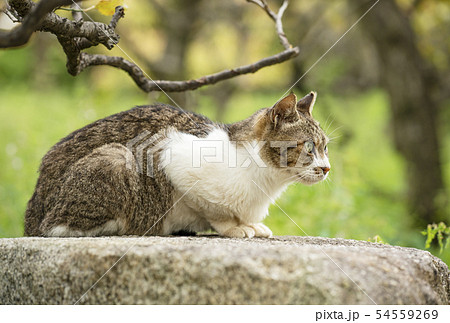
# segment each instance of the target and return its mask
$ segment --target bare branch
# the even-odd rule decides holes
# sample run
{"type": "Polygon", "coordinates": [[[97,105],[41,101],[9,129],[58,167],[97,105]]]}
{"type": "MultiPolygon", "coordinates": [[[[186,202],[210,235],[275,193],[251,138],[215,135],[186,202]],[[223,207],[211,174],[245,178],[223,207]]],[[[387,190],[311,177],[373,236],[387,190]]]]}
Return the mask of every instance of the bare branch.
{"type": "Polygon", "coordinates": [[[83,15],[81,11],[77,9],[80,9],[80,4],[79,6],[80,1],[75,1],[77,2],[72,3],[71,8],[75,10],[73,11],[72,12],[72,16],[74,20],[75,21],[77,22],[82,20],[83,19],[83,15]]]}
{"type": "Polygon", "coordinates": [[[277,13],[276,24],[277,33],[283,46],[287,49],[292,47],[292,46],[289,42],[284,32],[282,22],[282,17],[288,5],[289,1],[285,0],[277,13]]]}
{"type": "MultiPolygon", "coordinates": [[[[75,38],[76,37],[85,38],[91,42],[91,46],[102,44],[110,50],[118,42],[120,37],[115,33],[114,29],[103,23],[87,21],[72,21],[66,18],[63,18],[54,13],[48,13],[45,17],[39,24],[35,26],[35,30],[43,31],[52,33],[57,36],[61,35],[65,37],[75,38]]],[[[18,14],[26,19],[33,15],[36,6],[31,0],[11,0],[11,5],[18,13],[18,14]]],[[[48,1],[57,1],[55,0],[43,0],[37,4],[48,1]]],[[[58,0],[61,1],[68,1],[74,3],[70,0],[58,0]]]]}
{"type": "Polygon", "coordinates": [[[4,12],[13,23],[16,23],[21,22],[21,18],[12,10],[14,9],[6,9],[4,12]]]}
{"type": "Polygon", "coordinates": [[[0,6],[0,12],[4,12],[13,23],[23,22],[21,21],[23,20],[16,11],[12,8],[10,6],[8,2],[9,1],[5,1],[3,5],[0,6]]]}
{"type": "Polygon", "coordinates": [[[141,89],[146,92],[158,91],[171,92],[179,92],[196,89],[204,86],[209,85],[241,75],[253,73],[265,67],[281,63],[290,59],[298,55],[299,51],[297,47],[286,50],[277,54],[260,60],[252,64],[246,65],[233,69],[229,69],[193,80],[181,81],[175,81],[153,80],[148,79],[140,68],[133,63],[121,57],[114,57],[103,55],[93,55],[82,53],[78,72],[80,72],[89,66],[98,65],[107,65],[119,68],[127,72],[141,89]]]}
{"type": "MultiPolygon", "coordinates": [[[[67,70],[71,75],[76,76],[89,66],[106,65],[121,69],[128,73],[138,86],[145,92],[158,91],[175,92],[193,90],[203,86],[212,84],[241,75],[256,72],[262,68],[280,63],[295,57],[299,54],[299,49],[290,45],[283,31],[281,20],[289,1],[284,1],[277,14],[272,11],[264,0],[246,0],[262,7],[275,23],[278,36],[285,50],[277,54],[262,59],[252,64],[241,66],[233,69],[229,69],[193,80],[177,81],[152,80],[134,63],[119,57],[82,53],[83,49],[101,44],[110,49],[119,42],[119,36],[114,32],[118,22],[124,15],[123,7],[116,7],[116,11],[108,25],[97,22],[84,21],[77,9],[73,13],[74,21],[61,17],[51,11],[55,8],[65,4],[73,4],[72,0],[42,0],[37,4],[29,0],[10,0],[11,7],[23,21],[22,25],[7,34],[0,34],[0,47],[13,47],[26,43],[33,32],[38,30],[52,33],[56,35],[67,57],[67,70]]],[[[77,3],[83,0],[78,0],[72,8],[80,8],[77,3]]]]}
{"type": "Polygon", "coordinates": [[[269,16],[271,19],[275,21],[276,25],[276,31],[280,40],[281,43],[285,49],[288,49],[293,47],[289,42],[284,32],[282,22],[282,18],[285,11],[289,3],[289,1],[288,0],[284,0],[284,1],[277,14],[276,14],[270,9],[265,0],[247,0],[247,2],[253,3],[265,10],[265,11],[269,16]]]}
{"type": "Polygon", "coordinates": [[[119,6],[115,8],[115,12],[108,26],[112,29],[114,30],[116,27],[119,20],[124,17],[124,8],[120,6],[119,6]]]}
{"type": "MultiPolygon", "coordinates": [[[[11,31],[4,33],[0,33],[0,48],[16,47],[27,43],[33,32],[35,32],[38,25],[45,16],[56,7],[71,4],[72,0],[44,0],[35,5],[34,5],[29,15],[24,18],[22,24],[11,31]]],[[[21,1],[11,0],[10,5],[20,14],[19,10],[14,4],[18,5],[20,7],[26,6],[27,4],[21,1]]]]}
{"type": "Polygon", "coordinates": [[[276,22],[276,30],[282,44],[286,50],[282,52],[260,60],[252,64],[226,70],[199,78],[194,80],[176,81],[152,80],[146,77],[145,73],[135,64],[121,57],[113,57],[102,55],[92,55],[81,53],[81,58],[79,62],[79,67],[77,71],[79,73],[89,66],[100,65],[107,65],[122,69],[130,75],[130,76],[141,89],[146,92],[158,91],[171,92],[180,92],[190,90],[194,90],[203,86],[209,85],[241,75],[253,73],[265,67],[281,63],[299,55],[299,47],[292,47],[284,33],[281,19],[288,5],[288,0],[284,1],[277,14],[273,13],[264,0],[246,0],[256,4],[265,10],[270,17],[276,22]]]}
{"type": "MultiPolygon", "coordinates": [[[[109,50],[118,43],[120,38],[118,34],[115,33],[115,29],[117,25],[119,19],[124,18],[124,8],[120,6],[115,8],[115,12],[110,22],[107,27],[108,32],[103,28],[107,26],[103,24],[99,25],[100,29],[96,31],[100,33],[98,36],[100,38],[106,37],[105,39],[111,47],[106,46],[109,50]]],[[[92,41],[86,38],[77,38],[77,46],[80,51],[89,47],[96,46],[99,42],[92,41]]],[[[97,24],[99,23],[94,23],[97,24]]]]}
{"type": "MultiPolygon", "coordinates": [[[[82,55],[81,50],[97,45],[99,41],[99,39],[92,41],[87,37],[81,38],[68,36],[65,34],[57,34],[57,37],[67,57],[67,61],[66,66],[69,73],[74,76],[78,75],[87,65],[90,60],[86,59],[90,56],[82,55]]],[[[111,30],[108,32],[112,32],[115,36],[114,40],[105,30],[101,29],[103,33],[101,38],[108,37],[107,42],[111,47],[117,43],[120,37],[114,33],[114,28],[116,27],[118,20],[124,16],[124,10],[122,6],[117,6],[110,23],[107,27],[111,30]]],[[[106,25],[102,24],[94,23],[103,28],[106,28],[106,25]]]]}
{"type": "Polygon", "coordinates": [[[272,19],[272,20],[276,21],[277,17],[277,16],[268,6],[265,0],[247,0],[247,2],[253,3],[257,5],[266,11],[266,12],[272,19]]]}

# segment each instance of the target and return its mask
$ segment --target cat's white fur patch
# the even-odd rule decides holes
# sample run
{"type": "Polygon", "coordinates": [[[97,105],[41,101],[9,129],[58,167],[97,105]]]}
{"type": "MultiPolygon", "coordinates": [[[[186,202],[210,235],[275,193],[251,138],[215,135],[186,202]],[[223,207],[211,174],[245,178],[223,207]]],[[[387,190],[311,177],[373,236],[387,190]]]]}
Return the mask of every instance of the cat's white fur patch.
{"type": "MultiPolygon", "coordinates": [[[[257,223],[263,220],[272,201],[278,197],[286,187],[288,182],[279,171],[270,167],[263,167],[255,158],[255,150],[252,154],[243,147],[237,147],[231,142],[227,133],[222,129],[214,128],[205,139],[188,134],[173,131],[167,135],[167,142],[163,154],[170,154],[170,161],[161,162],[162,167],[177,192],[178,200],[183,194],[188,193],[176,203],[164,221],[164,234],[169,234],[175,230],[189,229],[195,231],[205,229],[206,219],[217,219],[224,220],[236,218],[242,223],[257,223]]],[[[256,143],[252,143],[252,147],[256,147],[256,143]]]]}

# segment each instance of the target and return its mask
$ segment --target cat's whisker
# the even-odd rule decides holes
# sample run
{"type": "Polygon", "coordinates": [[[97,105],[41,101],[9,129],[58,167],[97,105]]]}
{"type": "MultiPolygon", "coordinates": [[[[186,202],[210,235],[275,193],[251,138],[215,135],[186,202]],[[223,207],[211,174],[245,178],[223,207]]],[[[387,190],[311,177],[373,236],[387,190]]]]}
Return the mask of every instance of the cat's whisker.
{"type": "MultiPolygon", "coordinates": [[[[334,121],[334,119],[332,119],[330,123],[326,128],[325,133],[327,133],[329,129],[332,125],[334,121]]],[[[328,118],[327,119],[328,121],[328,118]]]]}
{"type": "Polygon", "coordinates": [[[330,138],[329,136],[329,142],[331,142],[341,137],[342,137],[342,135],[338,135],[330,138]]]}
{"type": "Polygon", "coordinates": [[[294,179],[303,179],[307,177],[307,175],[301,174],[298,174],[294,175],[290,177],[287,179],[288,181],[294,179]]]}
{"type": "Polygon", "coordinates": [[[344,126],[340,126],[338,127],[331,132],[332,133],[327,134],[328,137],[331,137],[331,135],[343,127],[344,126]]]}
{"type": "Polygon", "coordinates": [[[331,181],[330,177],[327,177],[324,182],[326,183],[329,188],[333,187],[332,186],[332,179],[331,181]]]}
{"type": "Polygon", "coordinates": [[[291,176],[287,179],[288,181],[293,179],[300,180],[305,179],[312,176],[310,175],[312,174],[305,173],[301,173],[303,174],[296,174],[291,176]]]}
{"type": "Polygon", "coordinates": [[[328,129],[328,126],[327,126],[329,118],[330,118],[330,115],[328,115],[327,119],[325,121],[323,129],[328,129]]]}

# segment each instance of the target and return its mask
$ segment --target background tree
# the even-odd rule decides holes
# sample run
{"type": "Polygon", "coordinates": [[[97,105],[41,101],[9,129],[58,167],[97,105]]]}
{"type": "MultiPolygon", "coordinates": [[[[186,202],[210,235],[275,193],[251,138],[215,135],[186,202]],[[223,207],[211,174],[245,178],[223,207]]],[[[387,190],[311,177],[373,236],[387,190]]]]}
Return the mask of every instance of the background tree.
{"type": "MultiPolygon", "coordinates": [[[[386,90],[390,99],[393,138],[396,146],[407,162],[408,197],[411,212],[416,218],[417,223],[423,226],[427,224],[443,220],[443,203],[445,199],[442,175],[438,123],[437,124],[439,100],[438,94],[448,92],[439,81],[439,75],[433,66],[423,58],[416,44],[417,40],[407,13],[401,10],[394,0],[386,0],[381,2],[361,24],[364,29],[373,40],[379,61],[380,71],[380,83],[386,90]]],[[[350,3],[361,15],[367,8],[361,5],[360,1],[351,1],[350,3]]]]}

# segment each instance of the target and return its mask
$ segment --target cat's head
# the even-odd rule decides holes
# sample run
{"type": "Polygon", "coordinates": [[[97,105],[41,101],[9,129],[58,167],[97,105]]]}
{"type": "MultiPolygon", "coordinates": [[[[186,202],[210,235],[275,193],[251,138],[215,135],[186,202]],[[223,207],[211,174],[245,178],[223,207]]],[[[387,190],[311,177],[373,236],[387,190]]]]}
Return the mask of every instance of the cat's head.
{"type": "Polygon", "coordinates": [[[327,145],[329,140],[324,132],[320,127],[318,122],[313,119],[312,114],[313,107],[317,96],[316,92],[312,92],[307,95],[298,101],[293,93],[290,94],[276,103],[273,107],[263,110],[254,126],[254,130],[258,138],[266,143],[260,151],[260,155],[264,162],[270,167],[276,168],[280,171],[291,181],[295,181],[310,185],[325,179],[328,175],[331,167],[329,162],[327,145]]]}

